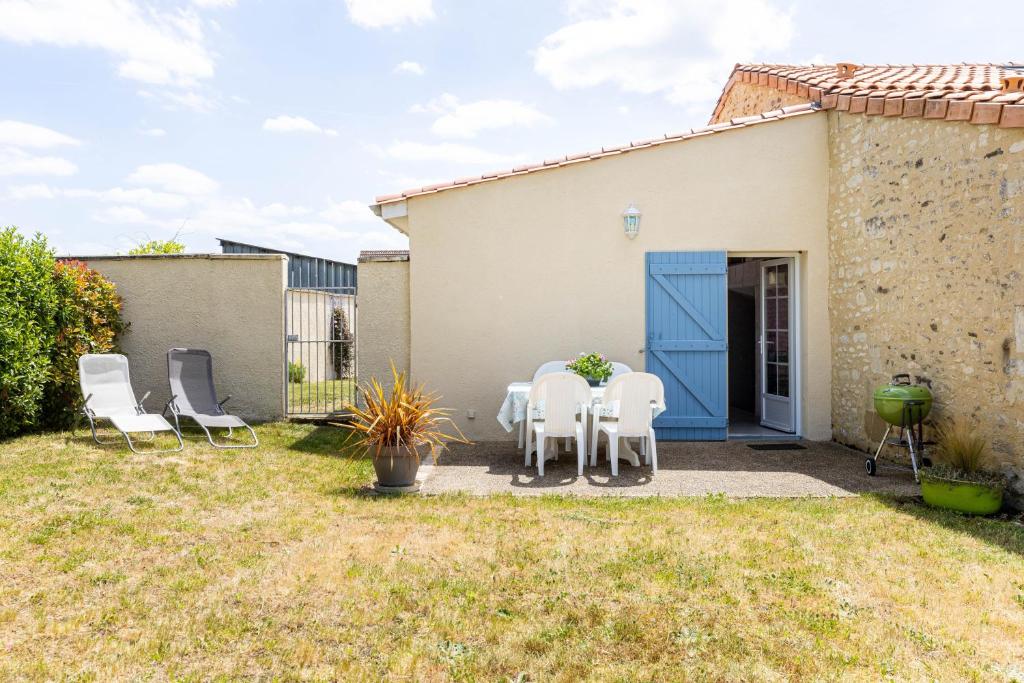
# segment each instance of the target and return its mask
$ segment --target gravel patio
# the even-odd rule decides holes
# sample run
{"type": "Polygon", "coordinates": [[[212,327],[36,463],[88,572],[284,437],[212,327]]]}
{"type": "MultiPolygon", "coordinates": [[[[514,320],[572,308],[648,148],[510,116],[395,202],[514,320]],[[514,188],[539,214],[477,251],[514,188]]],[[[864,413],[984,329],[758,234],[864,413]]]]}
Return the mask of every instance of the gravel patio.
{"type": "Polygon", "coordinates": [[[917,495],[919,490],[908,467],[880,464],[878,476],[870,477],[864,471],[864,454],[834,443],[801,441],[801,450],[754,450],[749,446],[766,442],[729,441],[723,442],[663,442],[658,444],[659,471],[653,478],[649,467],[634,467],[622,461],[618,477],[612,477],[602,448],[598,466],[585,468],[583,477],[577,477],[575,453],[561,453],[558,461],[550,460],[545,464],[545,477],[538,477],[535,467],[525,467],[522,453],[510,441],[456,445],[434,465],[424,463],[419,476],[424,494],[464,492],[476,495],[506,493],[521,495],[565,494],[579,496],[699,496],[722,494],[732,497],[804,497],[853,496],[863,493],[887,493],[899,495],[917,495]]]}

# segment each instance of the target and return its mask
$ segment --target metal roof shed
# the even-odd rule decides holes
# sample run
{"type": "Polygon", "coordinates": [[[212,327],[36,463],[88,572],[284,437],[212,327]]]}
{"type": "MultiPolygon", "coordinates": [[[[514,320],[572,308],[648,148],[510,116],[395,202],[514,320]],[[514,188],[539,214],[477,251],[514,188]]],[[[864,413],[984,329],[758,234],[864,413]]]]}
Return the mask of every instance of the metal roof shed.
{"type": "Polygon", "coordinates": [[[217,238],[224,254],[283,254],[289,257],[288,274],[288,288],[353,288],[353,293],[357,285],[357,266],[353,264],[337,261],[239,242],[222,238],[217,238]]]}

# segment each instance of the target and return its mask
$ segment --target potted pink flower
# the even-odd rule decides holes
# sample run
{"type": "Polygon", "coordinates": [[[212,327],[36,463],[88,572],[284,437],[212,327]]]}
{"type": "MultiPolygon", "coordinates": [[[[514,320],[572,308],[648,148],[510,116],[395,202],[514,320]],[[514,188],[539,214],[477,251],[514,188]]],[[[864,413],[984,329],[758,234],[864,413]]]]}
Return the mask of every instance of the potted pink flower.
{"type": "Polygon", "coordinates": [[[595,353],[581,354],[567,363],[566,369],[583,377],[593,387],[598,386],[612,375],[612,364],[603,354],[595,353]]]}

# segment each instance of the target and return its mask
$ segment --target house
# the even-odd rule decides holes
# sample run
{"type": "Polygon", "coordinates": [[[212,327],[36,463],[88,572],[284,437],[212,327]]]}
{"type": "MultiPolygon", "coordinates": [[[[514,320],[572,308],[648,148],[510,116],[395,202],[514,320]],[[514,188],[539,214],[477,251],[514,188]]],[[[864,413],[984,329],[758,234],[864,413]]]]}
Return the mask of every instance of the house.
{"type": "MultiPolygon", "coordinates": [[[[508,438],[494,419],[508,382],[529,377],[539,363],[593,350],[662,377],[669,407],[658,423],[661,439],[722,439],[760,429],[871,448],[882,434],[871,403],[871,389],[903,371],[933,386],[939,416],[970,416],[977,419],[1008,472],[1024,472],[1024,65],[870,66],[845,63],[827,66],[736,65],[706,127],[378,197],[371,209],[411,240],[407,267],[409,366],[413,376],[441,393],[465,433],[475,439],[508,438]],[[637,234],[626,235],[623,213],[636,211],[641,217],[637,234]]],[[[361,315],[374,305],[364,297],[361,315]]]]}

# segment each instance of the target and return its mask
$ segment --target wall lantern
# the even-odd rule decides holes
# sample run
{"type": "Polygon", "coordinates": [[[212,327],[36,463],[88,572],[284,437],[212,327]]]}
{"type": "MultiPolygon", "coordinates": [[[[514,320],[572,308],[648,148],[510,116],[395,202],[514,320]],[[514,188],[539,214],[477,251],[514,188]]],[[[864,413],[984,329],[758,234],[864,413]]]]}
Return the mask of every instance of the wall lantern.
{"type": "Polygon", "coordinates": [[[633,239],[638,235],[640,224],[641,214],[640,210],[636,208],[632,202],[622,214],[624,231],[628,238],[633,239]]]}

